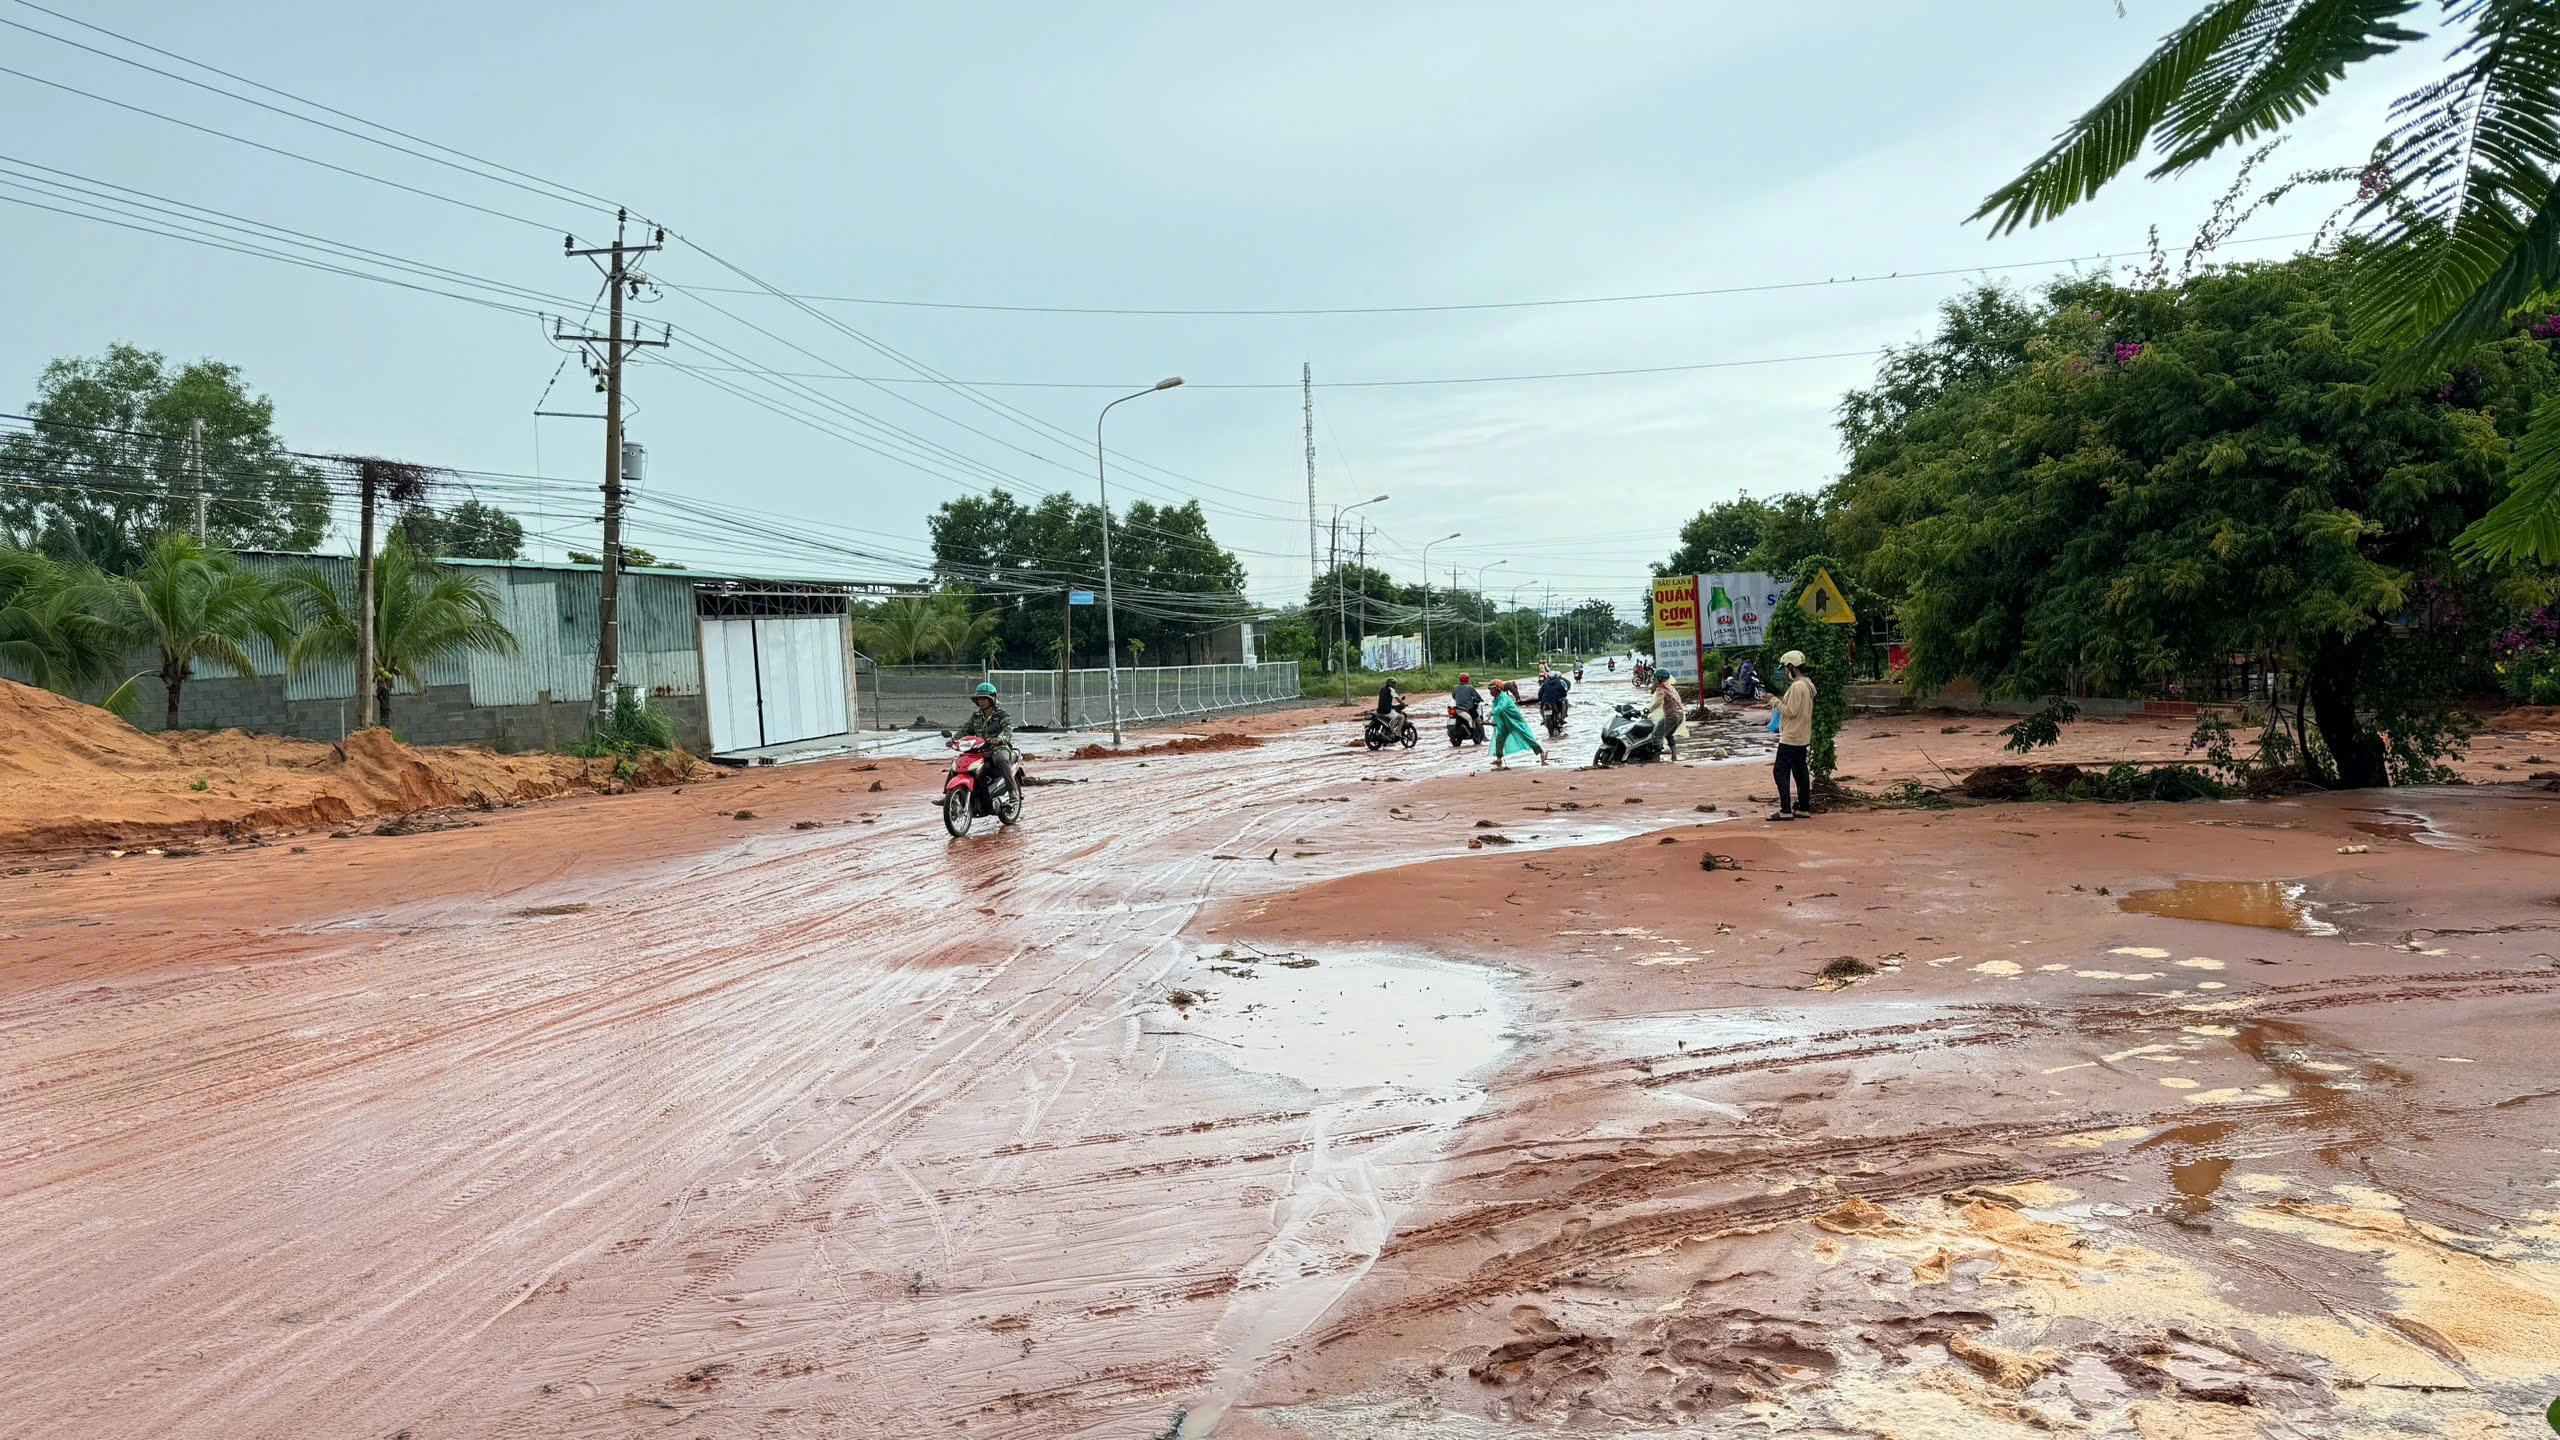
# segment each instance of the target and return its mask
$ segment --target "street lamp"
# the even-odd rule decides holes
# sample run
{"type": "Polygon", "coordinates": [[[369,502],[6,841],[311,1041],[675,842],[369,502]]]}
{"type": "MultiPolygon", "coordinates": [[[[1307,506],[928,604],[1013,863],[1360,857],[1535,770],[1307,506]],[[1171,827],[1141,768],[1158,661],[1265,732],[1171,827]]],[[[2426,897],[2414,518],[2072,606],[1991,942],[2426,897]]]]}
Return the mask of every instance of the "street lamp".
{"type": "MultiPolygon", "coordinates": [[[[1478,592],[1481,597],[1484,593],[1484,573],[1491,568],[1507,564],[1507,560],[1497,560],[1478,567],[1478,592]]],[[[1485,664],[1487,659],[1486,636],[1490,627],[1486,626],[1484,630],[1480,630],[1479,643],[1479,665],[1485,664]]]]}
{"type": "Polygon", "coordinates": [[[1425,574],[1423,589],[1423,605],[1424,635],[1423,665],[1427,673],[1434,662],[1431,641],[1430,595],[1431,581],[1431,572],[1428,552],[1433,545],[1460,538],[1460,532],[1453,532],[1449,535],[1427,543],[1422,548],[1422,564],[1425,574]]]}
{"type": "MultiPolygon", "coordinates": [[[[1339,523],[1342,516],[1352,510],[1386,501],[1390,496],[1382,494],[1369,500],[1346,505],[1335,505],[1332,523],[1334,562],[1337,579],[1337,644],[1347,643],[1347,607],[1345,603],[1343,577],[1339,560],[1339,523]]],[[[1350,667],[1349,657],[1345,655],[1342,662],[1343,697],[1346,704],[1350,699],[1349,676],[1350,667]]]]}
{"type": "Polygon", "coordinates": [[[1103,430],[1103,422],[1111,409],[1126,401],[1183,385],[1181,377],[1172,375],[1145,390],[1126,395],[1105,405],[1097,418],[1096,437],[1098,482],[1103,513],[1102,518],[1109,701],[1113,746],[1118,748],[1122,741],[1120,713],[1120,685],[1117,662],[1116,617],[1110,538],[1112,514],[1108,499],[1103,430]]]}

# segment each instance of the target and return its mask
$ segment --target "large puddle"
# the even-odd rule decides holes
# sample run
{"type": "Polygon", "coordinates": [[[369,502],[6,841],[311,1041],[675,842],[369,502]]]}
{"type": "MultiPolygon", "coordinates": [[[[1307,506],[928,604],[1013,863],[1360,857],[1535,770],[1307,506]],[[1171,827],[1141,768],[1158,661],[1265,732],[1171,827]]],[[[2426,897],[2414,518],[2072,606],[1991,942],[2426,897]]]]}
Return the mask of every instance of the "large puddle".
{"type": "Polygon", "coordinates": [[[1456,1129],[1483,1101],[1482,1077],[1509,1048],[1510,1009],[1498,972],[1483,967],[1376,952],[1243,956],[1233,952],[1204,959],[1179,977],[1202,996],[1170,1030],[1196,1059],[1287,1082],[1313,1093],[1304,1149],[1272,1211],[1272,1238],[1244,1271],[1214,1334],[1222,1370],[1177,1428],[1182,1438],[1210,1435],[1273,1350],[1312,1325],[1364,1277],[1456,1129]]]}
{"type": "Polygon", "coordinates": [[[2318,917],[2315,906],[2306,899],[2307,886],[2295,882],[2182,880],[2168,887],[2139,890],[2123,896],[2119,902],[2121,911],[2182,919],[2292,931],[2300,934],[2335,935],[2337,928],[2318,917]]]}

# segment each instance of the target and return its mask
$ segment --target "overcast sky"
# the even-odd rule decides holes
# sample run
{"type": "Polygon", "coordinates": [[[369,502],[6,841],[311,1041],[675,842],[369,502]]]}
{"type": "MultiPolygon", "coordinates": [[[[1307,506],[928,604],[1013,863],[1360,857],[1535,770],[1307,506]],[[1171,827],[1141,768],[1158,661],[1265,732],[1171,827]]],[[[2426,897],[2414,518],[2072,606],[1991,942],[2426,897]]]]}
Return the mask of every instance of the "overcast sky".
{"type": "MultiPolygon", "coordinates": [[[[2232,168],[2169,184],[2126,179],[2060,224],[1995,240],[1964,217],[2190,11],[2189,1],[2011,0],[1651,4],[533,5],[454,0],[436,6],[44,0],[50,8],[382,124],[631,206],[687,240],[652,260],[663,293],[633,313],[676,326],[675,370],[634,369],[629,434],[652,452],[632,542],[699,564],[912,579],[934,505],[976,487],[1093,494],[1092,423],[1111,389],[917,386],[912,360],[956,380],[1141,386],[1172,373],[1192,383],[1114,411],[1110,443],[1158,470],[1113,468],[1113,500],[1197,495],[1266,602],[1305,593],[1308,543],[1299,365],[1315,366],[1319,499],[1326,507],[1376,495],[1372,559],[1417,577],[1422,542],[1501,593],[1520,581],[1629,604],[1682,518],[1719,499],[1818,486],[1840,465],[1829,414],[1881,344],[1914,338],[1963,275],[1633,303],[1373,315],[1198,316],[1049,314],[780,300],[701,289],[764,282],[803,294],[1004,306],[1273,309],[1471,304],[1757,285],[2054,260],[2141,248],[2147,224],[2181,247],[2232,168]],[[1675,373],[1454,385],[1356,386],[1361,382],[1714,365],[1675,373]],[[713,388],[714,380],[823,421],[835,434],[713,388]],[[675,512],[678,500],[757,524],[756,535],[675,512]],[[908,451],[924,470],[855,447],[844,435],[908,451]]],[[[273,400],[288,444],[553,478],[549,499],[489,488],[559,549],[592,548],[601,427],[531,415],[563,358],[535,318],[0,204],[0,399],[19,409],[45,360],[118,341],[236,363],[273,400]]],[[[0,155],[552,296],[507,302],[582,315],[597,285],[560,236],[606,237],[611,216],[398,154],[13,29],[0,29],[0,65],[426,192],[426,197],[0,74],[0,155]]],[[[2432,50],[2355,81],[2268,165],[2273,172],[2358,160],[2432,50]]],[[[2,0],[0,16],[234,89],[241,87],[2,0]]],[[[2339,194],[2300,197],[2248,226],[2255,237],[2312,230],[2339,194]]],[[[546,408],[598,408],[573,363],[546,408]]],[[[2001,271],[2029,285],[2060,266],[2001,271]]]]}

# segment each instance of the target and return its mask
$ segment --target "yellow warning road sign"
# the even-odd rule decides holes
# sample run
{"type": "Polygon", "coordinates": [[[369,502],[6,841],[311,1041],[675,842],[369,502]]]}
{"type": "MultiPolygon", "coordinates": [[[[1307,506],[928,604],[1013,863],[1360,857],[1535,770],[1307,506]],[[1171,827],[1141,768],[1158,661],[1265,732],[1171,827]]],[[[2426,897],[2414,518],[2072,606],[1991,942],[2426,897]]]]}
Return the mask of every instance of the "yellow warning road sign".
{"type": "Polygon", "coordinates": [[[1815,576],[1804,588],[1797,601],[1799,608],[1817,621],[1835,624],[1854,624],[1857,618],[1842,593],[1826,569],[1818,569],[1815,576]]]}

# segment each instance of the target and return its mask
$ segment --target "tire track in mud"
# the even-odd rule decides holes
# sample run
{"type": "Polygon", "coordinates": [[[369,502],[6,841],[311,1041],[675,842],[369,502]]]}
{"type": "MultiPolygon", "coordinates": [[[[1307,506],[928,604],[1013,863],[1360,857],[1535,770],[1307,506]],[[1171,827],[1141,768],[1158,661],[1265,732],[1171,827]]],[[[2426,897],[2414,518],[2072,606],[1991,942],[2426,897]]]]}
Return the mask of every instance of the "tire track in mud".
{"type": "MultiPolygon", "coordinates": [[[[1354,1308],[1294,1347],[1317,1353],[1368,1333],[1509,1296],[1531,1295],[1593,1268],[1686,1241],[1736,1238],[1819,1215],[1853,1198],[1879,1203],[1913,1201],[1985,1186],[2111,1171],[2125,1156],[2104,1147],[2028,1150],[2062,1138],[2135,1127],[2160,1135],[2199,1125],[2226,1126],[2258,1155],[2329,1148],[2353,1133],[2371,1140],[2420,1120],[2421,1106],[2388,1090],[2359,1089],[2351,1098],[2357,1115],[2341,1118],[2338,1093],[2215,1106],[2210,1111],[2186,1104],[2137,1113],[2073,1113],[2040,1123],[1963,1123],[1892,1134],[1802,1139],[1751,1131],[1674,1137],[1648,1133],[1460,1147],[1447,1159],[1440,1192],[1489,1196],[1525,1183],[1539,1192],[1521,1200],[1488,1199],[1397,1234],[1380,1252],[1382,1262],[1473,1246],[1503,1246],[1464,1275],[1354,1308]],[[1553,1238],[1502,1245],[1500,1231],[1524,1224],[1546,1227],[1553,1238]],[[1697,1201],[1685,1194],[1721,1184],[1756,1192],[1697,1201]],[[1547,1153],[1487,1166],[1471,1163],[1530,1151],[1547,1153]],[[1793,1178],[1774,1195],[1765,1189],[1773,1175],[1793,1178]]],[[[1473,1118],[1468,1128],[1499,1129],[1510,1115],[1615,1089],[1643,1089],[1978,1045],[2098,1032],[2120,1037],[2206,1018],[2248,1026],[2343,1008],[2471,1001],[2560,992],[2560,973],[2510,968],[2367,976],[2263,987],[2226,1002],[2171,998],[2093,1003],[2072,1011],[1997,1003],[1966,1006],[1929,1020],[1639,1054],[1515,1073],[1491,1087],[1506,1105],[1473,1118]],[[1708,1060],[1662,1075],[1657,1066],[1708,1060]]],[[[2437,1133],[2485,1128],[2499,1100],[2468,1112],[2425,1106],[2424,1121],[2437,1133]]]]}

